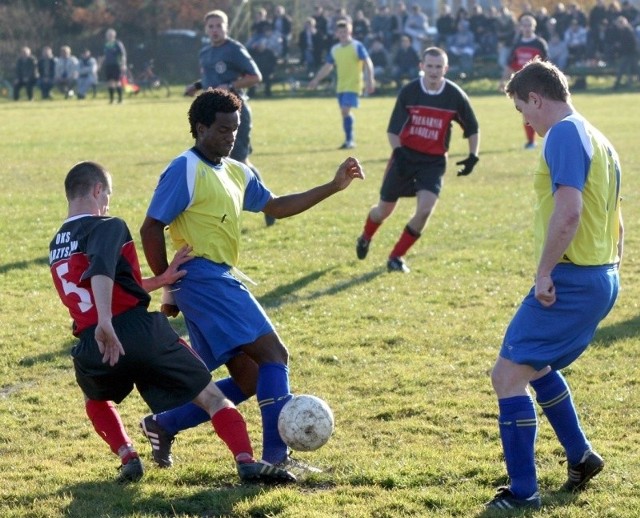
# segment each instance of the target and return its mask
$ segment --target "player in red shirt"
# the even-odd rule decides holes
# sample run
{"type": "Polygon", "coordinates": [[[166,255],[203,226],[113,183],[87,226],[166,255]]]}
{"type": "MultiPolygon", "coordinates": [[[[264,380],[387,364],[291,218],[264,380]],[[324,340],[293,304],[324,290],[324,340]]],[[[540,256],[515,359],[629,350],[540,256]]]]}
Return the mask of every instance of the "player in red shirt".
{"type": "Polygon", "coordinates": [[[388,138],[393,151],[384,176],[378,204],[371,208],[365,223],[363,233],[357,240],[356,251],[359,260],[366,257],[372,237],[385,219],[391,215],[400,197],[417,197],[417,207],[388,258],[387,265],[388,271],[410,272],[403,257],[420,236],[434,210],[442,185],[442,178],[446,170],[448,151],[452,125],[454,121],[462,127],[464,137],[468,139],[469,157],[456,163],[463,166],[458,172],[458,176],[470,174],[478,161],[479,137],[479,127],[468,97],[462,89],[444,77],[448,68],[448,57],[444,50],[431,46],[424,51],[421,66],[423,75],[403,87],[398,96],[387,130],[388,138]]]}
{"type": "Polygon", "coordinates": [[[163,313],[147,311],[150,300],[148,292],[176,282],[186,275],[177,268],[188,260],[189,247],[182,248],[163,274],[147,279],[142,278],[133,240],[124,220],[107,216],[112,187],[111,176],[102,166],[93,162],[80,162],[70,170],[65,180],[65,190],[68,202],[68,216],[50,243],[49,262],[54,284],[73,321],[72,333],[80,340],[71,350],[77,382],[85,396],[86,412],[97,433],[121,459],[120,473],[117,479],[119,483],[135,482],[142,478],[144,469],[113,402],[120,403],[135,387],[154,413],[168,410],[192,401],[208,413],[214,429],[234,455],[239,475],[243,481],[279,482],[295,481],[295,477],[285,470],[254,459],[245,421],[235,407],[212,381],[210,372],[202,361],[174,331],[163,313]]]}
{"type": "MultiPolygon", "coordinates": [[[[548,59],[548,46],[546,41],[535,33],[537,23],[535,18],[530,15],[523,15],[519,21],[520,34],[515,43],[512,49],[504,71],[499,90],[503,90],[506,83],[514,72],[516,72],[523,68],[525,64],[537,56],[542,60],[548,59]]],[[[532,127],[525,123],[524,127],[527,140],[525,144],[525,149],[531,149],[535,148],[535,132],[532,127]]]]}

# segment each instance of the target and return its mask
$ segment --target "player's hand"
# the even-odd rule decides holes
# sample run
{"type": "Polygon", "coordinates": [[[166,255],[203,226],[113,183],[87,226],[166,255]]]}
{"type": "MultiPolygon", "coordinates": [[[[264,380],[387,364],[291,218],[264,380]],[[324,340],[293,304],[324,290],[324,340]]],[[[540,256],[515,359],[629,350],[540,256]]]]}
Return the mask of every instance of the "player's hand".
{"type": "Polygon", "coordinates": [[[542,306],[549,307],[555,303],[556,297],[555,287],[552,279],[549,275],[536,278],[535,289],[535,297],[542,306]]]}
{"type": "Polygon", "coordinates": [[[184,94],[182,95],[192,97],[196,94],[197,90],[195,86],[196,85],[190,84],[185,87],[184,94]]]}
{"type": "Polygon", "coordinates": [[[125,352],[113,328],[111,319],[103,321],[99,321],[95,331],[95,338],[100,352],[103,356],[101,361],[108,364],[113,367],[118,362],[120,355],[125,355],[125,352]]]}
{"type": "Polygon", "coordinates": [[[355,178],[364,179],[365,177],[364,172],[358,160],[353,157],[348,157],[338,168],[334,180],[338,190],[344,190],[355,178]]]}
{"type": "MultiPolygon", "coordinates": [[[[160,310],[165,316],[174,318],[177,317],[180,311],[176,304],[175,299],[172,288],[168,286],[163,286],[163,292],[161,298],[161,305],[160,310]]],[[[179,289],[178,287],[173,289],[179,289]]]]}
{"type": "Polygon", "coordinates": [[[163,285],[172,285],[186,275],[186,270],[179,270],[179,267],[183,264],[193,259],[193,256],[188,255],[194,250],[191,246],[186,245],[177,251],[168,267],[162,275],[163,277],[163,285]]]}
{"type": "Polygon", "coordinates": [[[456,165],[460,165],[464,167],[458,170],[457,176],[466,176],[470,174],[473,170],[476,164],[478,163],[479,159],[476,155],[470,153],[466,159],[456,162],[456,165]]]}
{"type": "Polygon", "coordinates": [[[160,310],[165,316],[173,318],[177,317],[179,315],[180,311],[177,305],[171,304],[161,304],[160,310]]]}

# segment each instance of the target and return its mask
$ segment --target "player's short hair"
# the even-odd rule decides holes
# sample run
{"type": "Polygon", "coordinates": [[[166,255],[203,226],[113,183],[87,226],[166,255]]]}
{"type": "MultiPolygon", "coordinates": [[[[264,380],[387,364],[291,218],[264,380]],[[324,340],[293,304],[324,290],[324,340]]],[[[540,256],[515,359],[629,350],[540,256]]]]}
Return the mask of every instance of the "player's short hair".
{"type": "Polygon", "coordinates": [[[336,29],[346,28],[350,28],[351,26],[351,24],[347,21],[349,20],[341,19],[336,24],[336,29]]]}
{"type": "Polygon", "coordinates": [[[222,89],[215,89],[209,88],[197,96],[192,103],[188,113],[191,133],[194,139],[197,139],[197,131],[196,126],[199,122],[207,127],[211,126],[215,120],[216,113],[233,113],[240,110],[242,106],[242,100],[234,93],[230,91],[222,89]]]}
{"type": "Polygon", "coordinates": [[[67,174],[64,184],[66,197],[70,201],[90,194],[95,185],[99,183],[111,191],[111,176],[105,168],[96,162],[84,161],[74,165],[67,174]]]}
{"type": "Polygon", "coordinates": [[[225,25],[228,25],[228,19],[227,15],[224,11],[220,10],[214,10],[207,12],[204,17],[204,21],[205,23],[211,18],[216,17],[221,19],[225,25]]]}
{"type": "Polygon", "coordinates": [[[570,92],[568,82],[566,77],[560,69],[550,62],[540,60],[539,57],[535,57],[524,65],[524,67],[512,75],[505,87],[505,93],[511,98],[516,97],[523,101],[528,101],[529,95],[532,91],[550,100],[566,102],[570,99],[570,92]]]}
{"type": "Polygon", "coordinates": [[[519,24],[522,24],[523,21],[526,22],[531,25],[534,30],[536,29],[537,25],[537,21],[535,17],[533,15],[525,13],[525,14],[521,15],[519,19],[518,20],[519,24]]]}
{"type": "Polygon", "coordinates": [[[441,48],[437,47],[428,47],[423,51],[422,56],[423,61],[426,56],[441,57],[445,60],[445,66],[448,62],[448,56],[445,50],[441,48]]]}

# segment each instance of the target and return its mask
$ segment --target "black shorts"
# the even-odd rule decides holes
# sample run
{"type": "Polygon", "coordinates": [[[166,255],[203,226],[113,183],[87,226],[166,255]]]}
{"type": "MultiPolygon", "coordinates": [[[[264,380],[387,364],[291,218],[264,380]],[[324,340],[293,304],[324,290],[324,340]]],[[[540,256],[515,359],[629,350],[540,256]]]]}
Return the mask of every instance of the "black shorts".
{"type": "Polygon", "coordinates": [[[107,81],[120,81],[121,77],[121,66],[115,62],[111,64],[105,64],[104,71],[105,69],[105,77],[107,81]]]}
{"type": "Polygon", "coordinates": [[[113,326],[126,352],[113,367],[103,362],[94,336],[95,326],[83,332],[79,342],[72,350],[77,383],[88,398],[95,400],[121,402],[133,389],[134,383],[142,397],[154,413],[172,409],[193,400],[211,381],[211,374],[199,357],[174,331],[165,316],[157,312],[149,312],[144,308],[136,308],[113,318],[113,326]]]}
{"type": "Polygon", "coordinates": [[[380,193],[382,202],[395,202],[401,197],[414,197],[419,190],[427,190],[438,196],[442,187],[442,178],[446,170],[446,156],[440,156],[426,155],[404,147],[398,147],[394,151],[387,165],[380,193]]]}

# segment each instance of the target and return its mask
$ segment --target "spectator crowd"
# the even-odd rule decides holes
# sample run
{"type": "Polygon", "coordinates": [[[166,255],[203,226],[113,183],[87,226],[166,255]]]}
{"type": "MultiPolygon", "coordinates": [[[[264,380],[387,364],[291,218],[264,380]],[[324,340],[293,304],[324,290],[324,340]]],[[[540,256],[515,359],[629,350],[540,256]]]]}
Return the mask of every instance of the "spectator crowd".
{"type": "MultiPolygon", "coordinates": [[[[313,15],[304,20],[302,29],[295,34],[293,20],[282,5],[276,5],[271,13],[261,6],[255,10],[246,46],[263,74],[264,96],[270,96],[278,64],[298,60],[306,78],[311,78],[322,65],[329,50],[335,42],[335,26],[341,20],[347,20],[353,26],[353,38],[362,42],[368,50],[374,66],[377,81],[393,84],[398,88],[407,80],[418,77],[421,51],[429,45],[439,46],[448,52],[451,67],[460,76],[473,74],[482,62],[504,68],[508,62],[512,47],[519,37],[519,19],[526,14],[536,19],[536,35],[545,40],[548,47],[548,59],[568,74],[577,67],[591,68],[602,67],[616,71],[615,89],[621,88],[623,79],[629,87],[637,81],[640,55],[640,12],[629,0],[617,1],[596,0],[596,4],[587,12],[576,2],[565,5],[559,1],[551,13],[545,6],[535,9],[528,5],[517,15],[505,6],[485,9],[477,4],[468,9],[461,6],[455,13],[445,4],[433,24],[418,3],[395,2],[393,9],[386,3],[378,7],[370,20],[361,9],[351,15],[344,7],[330,11],[320,4],[314,6],[313,15]]],[[[52,99],[51,92],[57,89],[66,99],[75,95],[82,100],[90,90],[94,95],[97,83],[97,62],[86,48],[80,58],[74,57],[69,46],[63,45],[58,57],[54,57],[51,47],[44,47],[39,58],[34,57],[29,47],[23,47],[15,66],[14,99],[18,100],[23,88],[29,100],[33,99],[35,86],[40,88],[42,99],[52,99]]]]}
{"type": "Polygon", "coordinates": [[[57,91],[66,99],[75,96],[79,99],[84,99],[90,91],[95,98],[98,81],[98,62],[92,55],[90,49],[84,49],[79,58],[74,55],[71,48],[67,45],[60,46],[58,57],[54,56],[52,48],[48,46],[43,47],[39,58],[33,55],[30,47],[26,46],[21,49],[15,68],[15,78],[13,84],[13,100],[19,100],[23,88],[28,100],[33,100],[36,86],[40,89],[42,99],[53,100],[52,92],[57,91]]]}
{"type": "MultiPolygon", "coordinates": [[[[526,14],[536,19],[536,35],[545,40],[548,47],[548,59],[568,73],[572,67],[606,67],[617,70],[614,89],[620,87],[624,75],[629,86],[637,79],[640,42],[640,12],[629,0],[617,1],[596,0],[596,4],[587,13],[577,1],[566,5],[559,1],[551,13],[545,6],[535,9],[527,4],[518,15],[505,6],[486,9],[477,4],[469,8],[461,7],[454,13],[449,5],[444,5],[433,24],[418,3],[395,2],[393,9],[386,3],[378,7],[370,20],[361,9],[351,15],[343,7],[331,12],[319,4],[315,6],[313,15],[306,19],[296,39],[300,61],[310,77],[322,66],[327,52],[336,41],[334,34],[337,21],[346,20],[353,26],[353,38],[365,44],[375,67],[377,81],[389,81],[399,88],[405,80],[418,76],[421,51],[431,44],[447,50],[451,65],[458,74],[472,74],[479,63],[488,63],[503,68],[507,65],[512,47],[519,38],[519,19],[526,14]]],[[[258,9],[247,46],[263,72],[265,83],[269,84],[279,61],[286,61],[290,56],[292,22],[281,6],[276,6],[273,17],[263,8],[258,9]],[[266,51],[269,55],[268,60],[262,56],[266,51]],[[264,70],[261,62],[267,63],[264,70]]],[[[265,89],[269,96],[270,85],[265,89]]]]}

